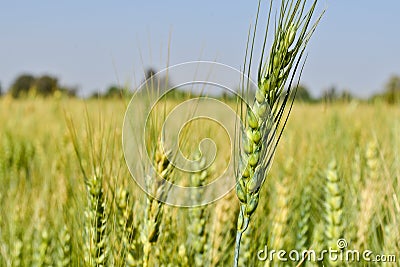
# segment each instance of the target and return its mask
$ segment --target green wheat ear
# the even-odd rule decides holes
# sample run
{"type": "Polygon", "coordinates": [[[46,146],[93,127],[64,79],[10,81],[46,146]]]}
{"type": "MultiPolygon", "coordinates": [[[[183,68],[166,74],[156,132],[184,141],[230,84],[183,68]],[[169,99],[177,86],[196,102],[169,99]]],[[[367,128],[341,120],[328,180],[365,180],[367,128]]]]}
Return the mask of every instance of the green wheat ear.
{"type": "Polygon", "coordinates": [[[52,243],[54,239],[52,235],[52,230],[47,223],[48,218],[41,217],[39,223],[35,226],[32,253],[33,251],[32,258],[32,266],[48,266],[52,264],[52,258],[53,248],[52,243]]]}
{"type": "Polygon", "coordinates": [[[287,238],[288,231],[287,227],[288,225],[288,221],[290,210],[290,204],[289,198],[290,194],[289,187],[289,181],[288,177],[283,177],[282,181],[278,181],[275,188],[276,192],[275,200],[276,200],[274,207],[273,213],[274,213],[272,220],[272,226],[271,224],[272,229],[271,233],[270,242],[271,248],[278,250],[285,248],[285,242],[287,238]]]}
{"type": "MultiPolygon", "coordinates": [[[[344,229],[343,216],[343,190],[341,190],[340,185],[339,179],[337,171],[337,165],[335,160],[330,163],[326,174],[325,193],[325,200],[324,204],[325,212],[324,216],[325,222],[325,234],[326,246],[328,249],[332,249],[336,250],[339,249],[337,243],[339,239],[343,238],[344,229]]],[[[340,263],[336,261],[329,261],[330,266],[336,266],[340,263]]]]}
{"type": "Polygon", "coordinates": [[[312,193],[310,185],[307,185],[302,191],[299,209],[300,217],[297,223],[296,245],[295,246],[298,251],[302,251],[308,249],[310,245],[311,221],[311,200],[312,202],[311,195],[312,193]]]}
{"type": "Polygon", "coordinates": [[[86,184],[88,199],[88,205],[85,213],[86,217],[85,233],[85,263],[89,266],[103,266],[107,265],[108,261],[109,248],[108,245],[108,217],[106,199],[103,188],[101,176],[94,175],[86,179],[86,184]]]}
{"type": "Polygon", "coordinates": [[[121,247],[119,256],[125,264],[125,266],[131,267],[132,266],[137,266],[138,261],[136,256],[137,246],[136,234],[138,229],[134,221],[134,216],[133,212],[134,210],[131,204],[129,192],[124,188],[119,188],[116,192],[115,200],[116,208],[117,232],[121,247]]]}
{"type": "Polygon", "coordinates": [[[18,238],[15,242],[11,253],[11,264],[16,267],[23,266],[22,264],[23,262],[23,251],[24,245],[23,241],[18,238]]]}
{"type": "MultiPolygon", "coordinates": [[[[206,230],[207,219],[208,217],[207,210],[205,206],[198,207],[193,207],[189,209],[189,217],[190,223],[188,227],[189,235],[189,239],[191,246],[192,253],[191,257],[193,262],[193,266],[204,266],[206,262],[209,258],[207,245],[207,241],[209,236],[206,230]]],[[[204,169],[206,166],[206,162],[205,158],[201,158],[201,155],[198,151],[195,155],[194,169],[199,171],[192,174],[191,177],[191,187],[198,187],[205,186],[208,178],[210,174],[208,169],[204,169]]],[[[192,200],[196,203],[200,203],[204,196],[198,191],[191,195],[192,200]]]]}
{"type": "Polygon", "coordinates": [[[361,249],[365,249],[368,244],[368,239],[371,232],[370,227],[378,210],[377,209],[381,207],[382,202],[381,198],[383,194],[382,187],[379,177],[380,178],[381,175],[379,167],[379,153],[378,146],[376,142],[370,142],[367,146],[365,154],[366,164],[365,177],[365,181],[364,188],[362,188],[360,195],[359,212],[358,210],[357,248],[361,249]]]}
{"type": "MultiPolygon", "coordinates": [[[[278,143],[289,116],[296,90],[292,90],[292,83],[307,44],[320,19],[310,28],[311,19],[316,7],[317,0],[315,0],[309,10],[305,12],[306,0],[282,0],[279,15],[276,21],[275,34],[269,56],[265,60],[264,53],[266,49],[267,35],[271,16],[272,0],[270,4],[268,19],[262,52],[258,70],[258,83],[254,103],[251,107],[246,107],[241,103],[240,108],[244,124],[241,130],[239,165],[236,175],[236,193],[240,203],[240,210],[237,223],[237,230],[234,266],[238,266],[240,247],[240,241],[243,233],[248,227],[250,220],[258,205],[261,188],[264,182],[278,143]]],[[[250,73],[258,16],[260,8],[260,0],[249,56],[249,61],[247,65],[247,53],[246,51],[245,69],[248,68],[247,77],[250,77],[250,73]]],[[[242,92],[249,90],[249,85],[242,84],[242,92]]]]}
{"type": "Polygon", "coordinates": [[[235,225],[235,221],[238,213],[238,205],[233,205],[232,207],[232,202],[236,201],[234,194],[230,193],[218,202],[215,207],[215,211],[213,220],[209,247],[211,248],[211,267],[221,266],[225,266],[230,265],[232,261],[229,255],[228,251],[231,251],[232,247],[231,233],[234,233],[236,229],[235,225]]]}
{"type": "Polygon", "coordinates": [[[60,244],[59,242],[58,261],[58,266],[62,267],[71,266],[71,236],[69,231],[66,225],[64,225],[61,230],[59,234],[60,244]]]}
{"type": "Polygon", "coordinates": [[[156,145],[153,157],[153,160],[155,168],[153,175],[149,175],[146,180],[146,187],[152,195],[147,195],[145,217],[141,239],[143,244],[143,267],[149,266],[150,256],[152,247],[158,240],[160,233],[160,229],[163,217],[164,205],[163,201],[168,197],[169,188],[165,181],[171,181],[172,177],[171,174],[174,168],[168,159],[169,155],[168,153],[164,153],[161,140],[160,138],[156,145]],[[154,199],[155,195],[158,199],[154,199]]]}

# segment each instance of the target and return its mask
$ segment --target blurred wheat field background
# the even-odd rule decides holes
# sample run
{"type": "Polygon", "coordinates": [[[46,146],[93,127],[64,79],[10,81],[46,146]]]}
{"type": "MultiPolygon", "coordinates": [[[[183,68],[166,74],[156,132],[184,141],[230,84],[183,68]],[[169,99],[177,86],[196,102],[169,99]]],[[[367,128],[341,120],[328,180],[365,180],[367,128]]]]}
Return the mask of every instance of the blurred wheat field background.
{"type": "MultiPolygon", "coordinates": [[[[0,266],[142,266],[143,248],[141,233],[146,195],[134,182],[125,164],[121,142],[122,124],[128,100],[27,99],[16,101],[4,97],[0,102],[0,201],[0,266]],[[74,142],[80,156],[76,155],[74,142]],[[83,177],[82,168],[88,177],[83,177]]],[[[400,249],[399,221],[400,217],[400,163],[400,111],[397,106],[375,103],[302,104],[296,102],[264,188],[260,204],[254,218],[255,229],[250,228],[242,240],[241,266],[322,266],[320,262],[313,261],[284,263],[259,261],[256,254],[267,246],[271,249],[300,250],[311,248],[317,250],[336,246],[337,239],[345,238],[349,249],[368,249],[377,254],[396,254],[400,249]]],[[[150,256],[150,266],[228,266],[232,264],[238,208],[239,204],[233,191],[223,198],[202,208],[178,208],[166,206],[160,232],[160,236],[150,256]]],[[[354,263],[358,266],[373,266],[373,263],[354,263]]],[[[336,263],[324,262],[325,266],[332,266],[336,263]]]]}

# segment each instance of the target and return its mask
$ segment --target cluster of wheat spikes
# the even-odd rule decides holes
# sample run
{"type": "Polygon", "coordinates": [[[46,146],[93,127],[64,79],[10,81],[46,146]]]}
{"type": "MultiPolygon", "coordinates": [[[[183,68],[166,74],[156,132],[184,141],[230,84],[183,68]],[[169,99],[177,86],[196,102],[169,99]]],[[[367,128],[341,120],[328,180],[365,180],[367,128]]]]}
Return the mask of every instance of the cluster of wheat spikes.
{"type": "MultiPolygon", "coordinates": [[[[236,176],[237,182],[236,190],[237,196],[240,201],[240,211],[237,223],[237,233],[234,265],[237,266],[239,261],[240,243],[242,235],[248,227],[250,220],[258,205],[260,191],[264,182],[278,143],[291,109],[294,97],[290,97],[296,90],[292,90],[292,84],[301,59],[307,44],[318,22],[311,26],[311,19],[317,3],[315,0],[309,10],[305,12],[306,0],[288,1],[282,0],[280,9],[275,28],[275,33],[269,56],[264,59],[272,7],[271,1],[262,51],[258,71],[258,84],[254,104],[246,109],[241,107],[244,124],[241,131],[241,135],[239,165],[236,176]]],[[[251,42],[248,60],[246,52],[245,69],[249,78],[253,56],[258,16],[257,17],[251,42]]],[[[249,88],[249,84],[242,84],[243,92],[249,88]]]]}
{"type": "MultiPolygon", "coordinates": [[[[141,237],[146,222],[147,197],[132,181],[122,156],[121,134],[122,116],[113,123],[116,113],[123,114],[125,107],[122,101],[94,101],[66,100],[65,105],[75,107],[70,111],[76,129],[70,138],[63,118],[63,107],[49,100],[13,101],[9,106],[0,99],[0,122],[4,129],[0,134],[0,266],[143,266],[144,244],[141,237]],[[51,125],[49,129],[40,126],[44,117],[51,125]],[[90,115],[87,120],[81,116],[86,106],[90,115]],[[32,115],[28,121],[21,118],[27,114],[32,115]],[[79,161],[74,150],[73,143],[76,143],[79,161]],[[101,120],[96,116],[102,112],[101,120]],[[52,138],[47,137],[50,129],[52,138]]],[[[275,156],[274,165],[263,187],[263,194],[248,230],[244,233],[240,256],[240,266],[331,266],[336,263],[326,260],[297,262],[259,261],[256,253],[267,244],[269,249],[300,250],[313,250],[317,252],[335,245],[339,237],[348,240],[348,250],[369,250],[381,254],[397,255],[400,250],[400,203],[399,126],[394,123],[400,116],[400,109],[394,107],[363,104],[349,106],[341,104],[327,106],[323,113],[323,105],[304,105],[298,104],[280,144],[284,151],[275,156]],[[372,118],[380,118],[378,126],[372,118]]],[[[204,259],[203,266],[232,266],[235,246],[236,222],[240,207],[234,191],[225,197],[207,206],[185,209],[164,206],[159,230],[158,241],[151,244],[149,266],[194,266],[204,259]]],[[[212,181],[215,170],[211,168],[184,178],[188,186],[212,181]]],[[[349,266],[385,266],[384,263],[360,262],[349,262],[349,266]]],[[[228,154],[230,149],[223,146],[221,152],[228,154]]],[[[154,135],[153,142],[155,151],[158,142],[154,135]]],[[[389,261],[386,266],[398,266],[389,261]]],[[[187,197],[196,198],[201,197],[194,194],[187,197]]],[[[338,262],[339,266],[346,266],[345,262],[338,262]]],[[[150,171],[146,171],[146,175],[155,175],[150,171]]]]}

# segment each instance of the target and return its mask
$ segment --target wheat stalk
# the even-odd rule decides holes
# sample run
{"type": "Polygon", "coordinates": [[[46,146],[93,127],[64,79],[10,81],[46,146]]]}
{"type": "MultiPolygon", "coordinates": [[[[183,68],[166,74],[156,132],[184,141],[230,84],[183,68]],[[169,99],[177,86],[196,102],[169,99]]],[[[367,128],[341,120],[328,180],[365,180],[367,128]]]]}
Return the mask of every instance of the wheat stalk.
{"type": "Polygon", "coordinates": [[[179,258],[179,262],[180,261],[182,266],[187,266],[189,265],[189,261],[187,255],[186,246],[183,244],[182,243],[179,247],[178,254],[179,258]]]}
{"type": "MultiPolygon", "coordinates": [[[[334,159],[329,165],[326,176],[325,193],[325,203],[324,201],[325,212],[324,216],[325,222],[325,232],[326,244],[328,249],[338,249],[337,241],[341,238],[343,238],[344,225],[343,220],[343,200],[342,191],[340,187],[339,179],[337,169],[336,161],[334,159]]],[[[330,261],[329,264],[336,267],[339,263],[338,261],[330,261]]]]}
{"type": "Polygon", "coordinates": [[[241,242],[241,247],[239,265],[240,266],[244,267],[253,265],[252,260],[254,258],[253,241],[254,236],[252,230],[253,230],[251,226],[250,225],[245,233],[244,231],[241,242]]]}
{"type": "Polygon", "coordinates": [[[373,220],[374,216],[381,204],[381,195],[382,193],[379,178],[380,178],[379,165],[379,153],[377,145],[375,142],[368,143],[365,155],[366,161],[365,186],[362,190],[360,195],[359,212],[358,220],[357,241],[357,248],[362,249],[367,245],[369,232],[371,223],[373,220]]]}
{"type": "Polygon", "coordinates": [[[236,231],[235,222],[236,217],[237,219],[238,209],[237,205],[232,206],[232,202],[236,200],[234,195],[231,193],[216,203],[215,210],[215,215],[212,224],[213,226],[211,232],[212,232],[210,240],[211,256],[211,266],[227,266],[229,259],[229,254],[228,252],[232,246],[231,241],[231,235],[236,231]]]}
{"type": "Polygon", "coordinates": [[[85,214],[87,219],[85,229],[85,261],[88,266],[106,266],[108,259],[108,240],[107,231],[108,217],[106,207],[107,209],[102,183],[102,179],[95,175],[90,178],[86,179],[86,184],[88,199],[88,205],[85,214]]]}
{"type": "MultiPolygon", "coordinates": [[[[315,226],[313,230],[312,237],[313,242],[311,248],[312,249],[317,252],[318,251],[323,251],[321,250],[325,249],[325,233],[324,235],[325,228],[325,224],[322,220],[315,225],[315,226]]],[[[314,264],[315,263],[318,266],[323,266],[323,263],[317,259],[312,259],[314,264]]]]}
{"type": "Polygon", "coordinates": [[[295,247],[298,251],[302,251],[308,249],[310,244],[310,235],[311,231],[310,227],[311,225],[311,188],[308,184],[303,190],[301,195],[301,199],[299,209],[300,217],[297,226],[296,244],[295,247]]]}
{"type": "Polygon", "coordinates": [[[166,181],[171,180],[171,174],[173,170],[173,165],[170,163],[169,158],[170,154],[163,151],[163,146],[161,140],[159,138],[153,155],[153,160],[155,168],[153,175],[149,175],[146,180],[147,189],[150,194],[147,197],[146,204],[145,221],[143,225],[143,229],[141,238],[143,243],[143,266],[146,267],[149,265],[149,259],[152,247],[157,241],[160,234],[160,230],[163,214],[163,203],[168,195],[169,189],[166,181]]]}
{"type": "MultiPolygon", "coordinates": [[[[194,266],[204,266],[209,257],[207,250],[207,245],[208,235],[206,229],[207,215],[205,206],[201,206],[199,207],[194,207],[189,210],[189,218],[190,222],[189,227],[189,237],[190,245],[192,248],[191,254],[194,266]]],[[[204,157],[202,159],[199,151],[194,157],[194,170],[199,170],[191,175],[191,186],[198,188],[206,185],[206,181],[209,176],[209,171],[205,169],[206,165],[206,161],[204,157]]],[[[196,191],[191,197],[194,203],[200,203],[203,197],[200,192],[201,191],[196,191]]]]}
{"type": "MultiPolygon", "coordinates": [[[[272,212],[271,221],[271,231],[268,242],[269,246],[273,249],[277,251],[285,248],[288,238],[288,231],[290,208],[290,198],[289,181],[288,176],[285,175],[281,181],[277,181],[274,191],[275,191],[274,203],[272,212]]],[[[274,257],[274,262],[266,261],[265,266],[270,266],[278,263],[274,257]]]]}
{"type": "Polygon", "coordinates": [[[42,229],[37,229],[36,232],[36,239],[34,243],[33,252],[33,266],[41,266],[50,265],[51,263],[51,256],[50,258],[51,253],[50,244],[51,240],[49,234],[49,232],[44,228],[42,229]]]}
{"type": "Polygon", "coordinates": [[[23,244],[24,242],[23,249],[23,266],[31,266],[32,264],[33,247],[34,233],[34,229],[32,228],[28,230],[25,236],[25,238],[23,238],[23,244]]]}
{"type": "Polygon", "coordinates": [[[135,240],[135,234],[137,230],[135,226],[132,209],[130,205],[130,198],[129,194],[127,190],[123,188],[119,188],[116,193],[115,200],[116,207],[117,209],[116,213],[117,227],[117,233],[122,247],[120,252],[121,254],[120,256],[125,264],[125,266],[138,266],[138,262],[136,258],[135,252],[137,248],[137,240],[135,240]]]}
{"type": "Polygon", "coordinates": [[[58,250],[58,266],[63,267],[70,266],[71,264],[71,237],[68,228],[64,225],[59,235],[60,242],[58,250]]]}
{"type": "Polygon", "coordinates": [[[24,245],[23,241],[18,238],[15,242],[11,253],[11,265],[16,267],[23,266],[23,249],[24,245]]]}
{"type": "MultiPolygon", "coordinates": [[[[241,140],[241,152],[239,158],[239,166],[236,176],[237,183],[236,188],[237,197],[240,201],[240,210],[237,223],[236,247],[235,249],[234,266],[237,266],[240,249],[240,242],[243,232],[247,229],[252,215],[258,206],[260,190],[264,182],[282,132],[286,124],[293,102],[292,91],[295,95],[295,90],[291,89],[293,80],[306,46],[318,22],[308,29],[318,0],[314,1],[309,11],[304,14],[306,0],[288,1],[282,0],[280,12],[277,21],[273,43],[268,58],[264,62],[264,54],[272,6],[271,2],[262,52],[258,70],[258,86],[253,106],[248,108],[243,113],[244,107],[241,108],[245,123],[242,127],[241,140]],[[290,109],[285,113],[287,105],[290,109]],[[289,86],[285,91],[285,85],[289,86]]],[[[250,73],[259,10],[258,12],[250,52],[248,68],[248,78],[250,73]]],[[[248,90],[250,84],[243,84],[241,88],[248,90]]],[[[245,69],[247,64],[245,59],[245,69]]]]}

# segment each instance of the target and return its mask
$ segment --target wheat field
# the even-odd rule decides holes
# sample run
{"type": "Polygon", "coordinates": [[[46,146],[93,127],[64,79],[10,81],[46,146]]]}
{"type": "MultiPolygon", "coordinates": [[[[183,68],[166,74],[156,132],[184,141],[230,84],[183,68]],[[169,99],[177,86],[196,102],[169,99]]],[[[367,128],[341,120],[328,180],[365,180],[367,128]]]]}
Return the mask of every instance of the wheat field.
{"type": "MultiPolygon", "coordinates": [[[[122,124],[129,99],[118,100],[36,99],[14,100],[4,97],[0,102],[0,201],[0,266],[143,266],[144,252],[148,252],[146,265],[153,266],[232,266],[239,203],[233,190],[223,198],[204,207],[190,208],[164,207],[162,217],[158,217],[156,243],[144,233],[149,231],[145,216],[147,198],[131,177],[125,162],[122,147],[122,124]],[[144,248],[149,241],[151,245],[150,250],[144,248]]],[[[339,239],[345,239],[348,249],[371,250],[376,255],[398,255],[400,248],[399,220],[400,216],[400,111],[398,107],[377,103],[302,104],[296,102],[261,194],[260,202],[251,226],[243,235],[239,266],[343,266],[348,263],[312,260],[301,262],[264,261],[257,256],[263,248],[293,250],[335,248],[339,239]]],[[[217,170],[210,168],[198,178],[191,178],[197,185],[208,182],[217,170]]],[[[382,266],[383,263],[361,261],[348,266],[382,266]]],[[[219,146],[218,153],[226,153],[224,146],[219,146]]],[[[385,264],[396,267],[395,262],[385,264]]]]}

